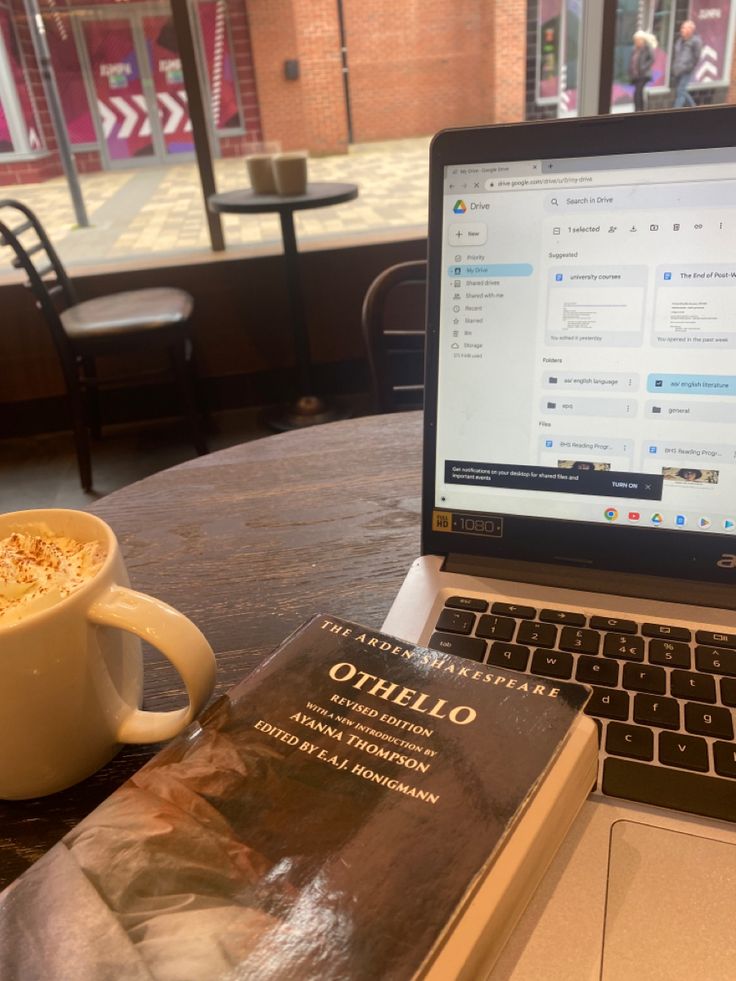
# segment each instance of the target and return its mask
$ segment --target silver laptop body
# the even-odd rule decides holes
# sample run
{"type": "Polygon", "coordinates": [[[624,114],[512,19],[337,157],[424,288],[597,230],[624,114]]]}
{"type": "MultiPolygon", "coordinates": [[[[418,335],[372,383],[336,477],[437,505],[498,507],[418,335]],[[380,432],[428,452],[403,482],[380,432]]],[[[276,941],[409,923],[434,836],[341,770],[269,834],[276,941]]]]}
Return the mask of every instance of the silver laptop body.
{"type": "Polygon", "coordinates": [[[495,969],[493,979],[736,978],[736,730],[736,106],[443,131],[431,147],[422,547],[383,625],[392,635],[505,668],[582,681],[594,687],[589,711],[599,722],[602,758],[596,787],[495,969]]]}

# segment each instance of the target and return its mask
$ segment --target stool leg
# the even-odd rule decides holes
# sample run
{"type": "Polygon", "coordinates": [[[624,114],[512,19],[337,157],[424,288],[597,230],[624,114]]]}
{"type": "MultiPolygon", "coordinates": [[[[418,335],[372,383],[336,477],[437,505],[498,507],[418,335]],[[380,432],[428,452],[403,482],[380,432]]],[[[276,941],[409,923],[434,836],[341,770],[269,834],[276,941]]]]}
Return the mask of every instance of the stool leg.
{"type": "Polygon", "coordinates": [[[97,376],[95,358],[85,356],[82,360],[85,382],[85,394],[90,431],[95,439],[101,439],[101,423],[99,390],[96,382],[97,376]]]}
{"type": "Polygon", "coordinates": [[[90,453],[89,434],[84,408],[84,402],[80,388],[76,386],[70,390],[70,397],[72,413],[73,432],[81,484],[84,491],[90,491],[92,487],[91,457],[90,453]]]}
{"type": "Polygon", "coordinates": [[[197,407],[190,361],[187,357],[187,339],[175,344],[169,349],[171,361],[180,395],[190,426],[196,451],[199,455],[208,453],[202,422],[197,407]]]}

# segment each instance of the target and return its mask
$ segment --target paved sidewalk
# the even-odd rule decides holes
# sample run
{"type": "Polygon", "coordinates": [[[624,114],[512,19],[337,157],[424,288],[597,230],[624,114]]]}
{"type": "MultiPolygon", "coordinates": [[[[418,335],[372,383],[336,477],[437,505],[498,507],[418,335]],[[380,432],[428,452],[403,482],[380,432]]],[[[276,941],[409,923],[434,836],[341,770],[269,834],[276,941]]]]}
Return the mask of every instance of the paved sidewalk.
{"type": "MultiPolygon", "coordinates": [[[[39,214],[64,262],[70,266],[178,254],[210,247],[196,164],[192,162],[93,174],[80,177],[91,228],[74,228],[74,215],[65,178],[57,178],[44,183],[9,187],[5,192],[27,204],[39,214]]],[[[409,234],[426,234],[429,137],[353,146],[348,154],[309,160],[309,177],[316,181],[347,181],[359,184],[360,194],[355,202],[296,214],[297,237],[302,241],[405,230],[409,234]]],[[[267,246],[281,247],[280,227],[277,215],[222,216],[227,247],[267,246]]],[[[248,185],[243,158],[231,158],[215,162],[217,189],[223,191],[248,185]]]]}

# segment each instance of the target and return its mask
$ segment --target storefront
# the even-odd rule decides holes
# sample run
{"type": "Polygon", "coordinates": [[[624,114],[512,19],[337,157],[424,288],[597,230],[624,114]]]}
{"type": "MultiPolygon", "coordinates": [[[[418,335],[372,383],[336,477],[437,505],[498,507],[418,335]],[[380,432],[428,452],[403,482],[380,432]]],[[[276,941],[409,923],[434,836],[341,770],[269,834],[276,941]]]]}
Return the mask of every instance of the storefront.
{"type": "MultiPolygon", "coordinates": [[[[170,162],[190,157],[195,151],[175,33],[168,4],[152,2],[110,2],[87,5],[74,0],[41,0],[46,33],[69,137],[80,171],[170,162]]],[[[233,15],[227,0],[191,0],[201,79],[205,80],[211,141],[216,156],[241,152],[245,139],[259,139],[257,110],[252,101],[247,115],[242,100],[253,86],[250,53],[241,31],[237,65],[232,34],[233,15]]],[[[30,45],[22,42],[27,27],[23,16],[0,0],[2,39],[0,46],[0,167],[15,162],[28,165],[41,156],[49,141],[36,105],[43,102],[43,92],[29,79],[28,62],[34,63],[30,45]]],[[[234,15],[244,20],[242,5],[234,15]]]]}
{"type": "MultiPolygon", "coordinates": [[[[650,108],[662,108],[672,106],[673,94],[670,84],[670,66],[674,44],[680,24],[687,19],[693,20],[703,44],[700,60],[689,88],[697,102],[704,104],[724,101],[728,98],[734,42],[734,26],[736,4],[729,0],[618,0],[617,7],[611,104],[612,111],[631,111],[633,107],[633,88],[628,75],[634,32],[641,29],[650,33],[656,40],[652,78],[646,89],[650,108]]],[[[577,92],[578,42],[584,0],[538,0],[530,5],[530,23],[534,23],[534,88],[527,93],[527,117],[576,115],[577,92]]]]}

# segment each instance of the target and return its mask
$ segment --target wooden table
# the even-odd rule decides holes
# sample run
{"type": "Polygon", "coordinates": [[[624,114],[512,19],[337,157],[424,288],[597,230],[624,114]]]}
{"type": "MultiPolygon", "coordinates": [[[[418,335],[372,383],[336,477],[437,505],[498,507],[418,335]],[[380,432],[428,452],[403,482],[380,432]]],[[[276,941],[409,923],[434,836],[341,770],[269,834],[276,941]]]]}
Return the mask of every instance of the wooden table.
{"type": "MultiPolygon", "coordinates": [[[[317,612],[330,613],[379,628],[411,561],[419,554],[421,413],[367,417],[276,435],[189,461],[109,495],[91,509],[111,525],[119,538],[133,587],[161,598],[191,617],[204,632],[217,654],[218,669],[217,696],[254,668],[292,629],[317,612]]],[[[0,802],[0,887],[6,885],[155,753],[156,746],[125,747],[113,761],[91,778],[66,792],[26,802],[0,802]]],[[[144,708],[164,711],[185,704],[183,686],[174,670],[156,651],[146,653],[144,708]]]]}
{"type": "Polygon", "coordinates": [[[306,320],[299,272],[297,243],[294,226],[293,213],[298,210],[310,210],[355,200],[358,195],[358,186],[350,183],[310,182],[304,194],[285,196],[274,194],[257,194],[249,188],[211,195],[207,200],[210,211],[223,214],[252,214],[276,212],[280,219],[285,262],[286,282],[294,340],[300,395],[292,405],[283,407],[269,421],[274,428],[284,430],[320,424],[338,418],[337,412],[315,393],[313,384],[308,326],[306,320]]]}

